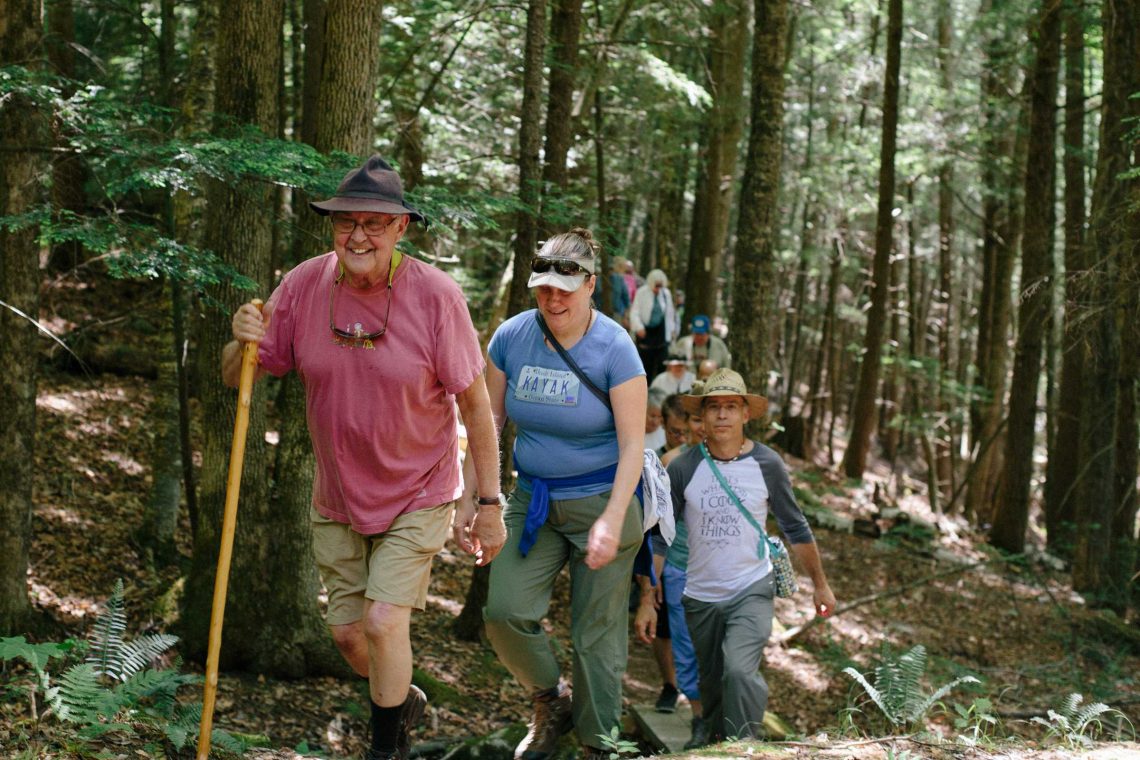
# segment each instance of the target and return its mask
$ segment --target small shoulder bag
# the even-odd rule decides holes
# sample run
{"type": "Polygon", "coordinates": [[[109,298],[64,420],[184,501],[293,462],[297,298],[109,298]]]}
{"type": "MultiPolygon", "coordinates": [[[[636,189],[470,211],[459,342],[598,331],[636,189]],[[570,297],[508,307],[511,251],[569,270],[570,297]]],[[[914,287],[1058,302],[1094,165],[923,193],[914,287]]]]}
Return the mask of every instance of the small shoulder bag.
{"type": "Polygon", "coordinates": [[[722,474],[708,451],[703,441],[700,445],[701,455],[717,479],[722,488],[745,519],[759,534],[758,555],[761,560],[769,556],[773,567],[776,595],[785,598],[791,598],[798,590],[798,582],[787,551],[781,539],[770,537],[756,519],[744,506],[722,474]]]}

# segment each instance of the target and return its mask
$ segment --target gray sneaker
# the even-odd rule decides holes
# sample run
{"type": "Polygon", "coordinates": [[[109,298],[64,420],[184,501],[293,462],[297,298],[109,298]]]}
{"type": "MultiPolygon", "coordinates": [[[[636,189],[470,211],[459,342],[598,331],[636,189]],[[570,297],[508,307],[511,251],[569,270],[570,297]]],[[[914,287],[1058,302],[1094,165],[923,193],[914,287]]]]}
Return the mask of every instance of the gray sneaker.
{"type": "Polygon", "coordinates": [[[515,760],[546,760],[552,755],[561,737],[570,731],[573,726],[572,709],[572,695],[569,687],[560,681],[558,686],[534,695],[534,715],[528,726],[528,733],[516,748],[514,754],[515,760]]]}

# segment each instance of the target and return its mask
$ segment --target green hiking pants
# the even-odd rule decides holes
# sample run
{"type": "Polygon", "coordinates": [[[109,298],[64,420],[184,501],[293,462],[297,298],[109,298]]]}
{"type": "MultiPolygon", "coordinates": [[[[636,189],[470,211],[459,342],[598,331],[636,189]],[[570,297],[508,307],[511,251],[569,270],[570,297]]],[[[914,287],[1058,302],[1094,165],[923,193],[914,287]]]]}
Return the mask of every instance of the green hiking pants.
{"type": "Polygon", "coordinates": [[[604,508],[610,494],[571,500],[551,500],[547,522],[539,529],[535,543],[525,558],[517,547],[524,526],[530,493],[519,489],[512,494],[505,515],[508,535],[505,547],[491,564],[488,598],[484,613],[487,634],[500,660],[529,693],[556,687],[562,674],[541,621],[548,613],[555,577],[569,563],[571,586],[571,615],[573,710],[575,730],[583,746],[602,747],[598,734],[608,735],[611,729],[620,725],[622,679],[628,657],[628,602],[633,563],[643,538],[641,508],[635,496],[627,509],[615,560],[595,571],[584,564],[589,530],[604,508]]]}

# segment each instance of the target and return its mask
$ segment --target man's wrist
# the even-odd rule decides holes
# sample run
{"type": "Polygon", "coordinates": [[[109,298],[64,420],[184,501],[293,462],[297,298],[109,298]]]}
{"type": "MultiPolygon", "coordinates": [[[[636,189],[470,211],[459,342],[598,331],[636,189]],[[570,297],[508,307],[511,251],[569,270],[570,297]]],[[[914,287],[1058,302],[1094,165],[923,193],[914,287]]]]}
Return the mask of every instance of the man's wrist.
{"type": "Polygon", "coordinates": [[[474,502],[478,511],[482,511],[486,509],[500,509],[506,506],[506,497],[501,493],[494,496],[473,496],[474,502]]]}

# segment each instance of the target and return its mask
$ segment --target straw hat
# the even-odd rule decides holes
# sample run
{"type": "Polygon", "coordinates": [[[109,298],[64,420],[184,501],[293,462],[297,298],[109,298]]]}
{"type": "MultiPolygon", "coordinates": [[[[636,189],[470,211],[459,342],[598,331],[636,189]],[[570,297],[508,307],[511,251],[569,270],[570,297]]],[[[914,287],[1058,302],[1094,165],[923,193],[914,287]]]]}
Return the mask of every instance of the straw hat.
{"type": "Polygon", "coordinates": [[[699,414],[702,400],[714,396],[738,396],[743,398],[748,406],[752,420],[762,417],[768,409],[768,401],[764,397],[754,394],[748,393],[745,383],[741,375],[733,370],[722,368],[713,372],[704,382],[703,387],[694,386],[692,393],[682,395],[680,401],[688,414],[699,414]]]}

